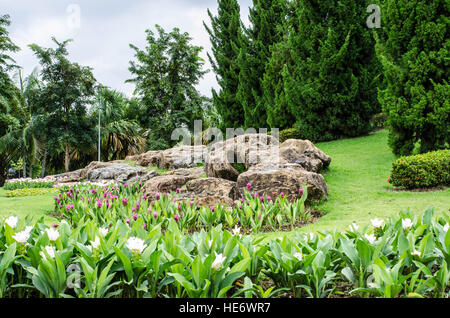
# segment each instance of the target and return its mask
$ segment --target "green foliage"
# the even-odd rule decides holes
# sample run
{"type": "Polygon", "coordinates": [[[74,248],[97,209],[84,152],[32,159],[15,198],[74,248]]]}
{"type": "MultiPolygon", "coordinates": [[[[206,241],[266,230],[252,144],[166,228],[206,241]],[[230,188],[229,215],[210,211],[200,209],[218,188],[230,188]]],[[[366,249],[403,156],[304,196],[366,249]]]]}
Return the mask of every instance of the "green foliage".
{"type": "Polygon", "coordinates": [[[248,29],[243,26],[243,31],[240,35],[240,51],[238,56],[239,74],[239,83],[237,97],[244,110],[245,123],[245,127],[258,129],[267,127],[267,122],[266,107],[263,98],[263,88],[262,83],[266,68],[272,53],[271,48],[282,39],[281,24],[286,13],[287,0],[253,0],[253,6],[249,10],[249,19],[251,24],[248,29]]]}
{"type": "Polygon", "coordinates": [[[211,27],[208,27],[204,22],[204,26],[209,34],[212,47],[213,58],[208,52],[208,57],[210,61],[221,91],[212,90],[213,98],[213,103],[221,117],[220,128],[224,130],[227,128],[239,128],[244,126],[244,110],[238,98],[239,73],[240,73],[238,58],[240,50],[240,41],[242,33],[240,15],[240,8],[237,0],[218,0],[218,15],[214,17],[209,9],[208,14],[211,21],[211,27]]]}
{"type": "Polygon", "coordinates": [[[369,121],[374,114],[379,112],[379,105],[375,97],[381,71],[374,52],[374,42],[371,32],[362,21],[365,15],[367,1],[363,0],[348,2],[332,0],[323,1],[311,0],[294,1],[284,27],[285,31],[284,40],[275,47],[265,80],[267,89],[266,98],[267,108],[271,109],[268,120],[270,125],[278,125],[281,129],[294,126],[292,119],[295,118],[295,126],[301,130],[304,138],[317,141],[357,136],[368,132],[370,128],[369,121]]]}
{"type": "Polygon", "coordinates": [[[44,180],[40,179],[21,179],[17,180],[11,180],[5,183],[4,188],[4,190],[12,190],[23,189],[42,188],[52,188],[55,184],[55,182],[53,181],[44,180]]]}
{"type": "Polygon", "coordinates": [[[387,115],[384,113],[381,113],[374,115],[370,121],[371,129],[374,130],[382,129],[386,127],[387,123],[387,115]]]}
{"type": "Polygon", "coordinates": [[[416,142],[420,141],[420,152],[423,153],[448,147],[450,139],[450,92],[448,80],[450,73],[448,65],[450,44],[448,10],[448,0],[430,1],[390,0],[381,2],[382,12],[382,20],[384,33],[379,36],[376,51],[383,66],[386,79],[387,87],[379,92],[379,99],[384,111],[387,115],[390,129],[390,145],[396,155],[411,155],[416,142]]]}
{"type": "Polygon", "coordinates": [[[147,29],[147,46],[143,51],[130,43],[130,47],[135,51],[136,62],[131,60],[129,70],[136,77],[126,81],[136,84],[136,92],[140,98],[142,105],[142,111],[139,115],[139,120],[144,129],[151,129],[148,138],[148,145],[150,149],[167,149],[178,141],[171,141],[171,134],[175,128],[186,127],[193,130],[194,120],[201,118],[202,104],[204,100],[195,87],[206,72],[201,69],[205,62],[199,56],[202,48],[191,44],[191,38],[188,33],[180,33],[179,28],[174,28],[172,32],[167,33],[160,26],[155,25],[158,33],[156,37],[153,31],[147,29]]]}
{"type": "Polygon", "coordinates": [[[393,163],[391,176],[389,180],[390,183],[397,187],[404,187],[408,189],[433,187],[438,186],[446,186],[450,185],[450,173],[449,169],[450,165],[450,150],[442,150],[413,156],[402,157],[393,163]]]}
{"type": "Polygon", "coordinates": [[[303,138],[302,133],[299,129],[295,128],[290,128],[288,129],[287,129],[280,131],[279,136],[279,141],[282,142],[283,142],[289,139],[301,139],[303,138]]]}
{"type": "Polygon", "coordinates": [[[26,188],[22,189],[12,190],[6,191],[5,196],[8,198],[24,197],[35,196],[47,195],[52,194],[56,194],[56,192],[54,189],[46,188],[26,188]]]}

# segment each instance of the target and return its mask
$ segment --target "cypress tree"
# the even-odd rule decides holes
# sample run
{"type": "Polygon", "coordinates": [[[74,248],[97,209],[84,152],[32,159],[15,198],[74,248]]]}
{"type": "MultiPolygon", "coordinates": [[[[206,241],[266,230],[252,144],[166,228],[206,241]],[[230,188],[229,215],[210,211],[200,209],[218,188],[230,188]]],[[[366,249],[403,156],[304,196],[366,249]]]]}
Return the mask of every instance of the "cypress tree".
{"type": "Polygon", "coordinates": [[[275,97],[283,101],[295,119],[295,125],[301,130],[304,137],[315,141],[336,139],[336,138],[357,136],[367,132],[370,128],[369,121],[372,116],[379,111],[380,107],[376,97],[379,80],[380,68],[375,54],[372,33],[366,24],[367,0],[348,1],[330,0],[298,0],[293,3],[295,12],[287,28],[286,42],[281,48],[288,51],[280,55],[286,55],[289,63],[280,63],[282,82],[281,87],[283,98],[275,97]]]}
{"type": "Polygon", "coordinates": [[[204,23],[205,28],[209,34],[214,58],[208,53],[208,57],[211,63],[220,87],[220,91],[212,90],[213,102],[222,120],[220,126],[222,129],[229,128],[238,128],[244,126],[244,120],[243,109],[237,97],[239,78],[239,67],[237,62],[239,53],[239,42],[241,30],[240,9],[237,0],[218,0],[218,15],[214,17],[210,10],[207,11],[211,21],[211,28],[204,23]]]}
{"type": "Polygon", "coordinates": [[[414,149],[416,143],[420,144],[419,152],[426,152],[450,146],[450,92],[448,80],[450,74],[449,65],[449,51],[450,47],[449,28],[449,2],[445,0],[387,0],[382,2],[382,24],[384,32],[378,40],[377,52],[384,69],[387,87],[379,92],[379,99],[385,112],[388,116],[390,131],[389,143],[395,154],[400,155],[409,155],[414,149]]]}
{"type": "Polygon", "coordinates": [[[267,126],[267,117],[263,95],[263,79],[266,67],[270,59],[272,47],[281,40],[282,34],[281,24],[286,12],[287,0],[253,0],[253,6],[249,12],[250,27],[247,30],[244,26],[240,41],[240,53],[238,59],[239,69],[240,67],[238,94],[238,98],[244,110],[245,122],[245,127],[264,128],[267,126]]]}

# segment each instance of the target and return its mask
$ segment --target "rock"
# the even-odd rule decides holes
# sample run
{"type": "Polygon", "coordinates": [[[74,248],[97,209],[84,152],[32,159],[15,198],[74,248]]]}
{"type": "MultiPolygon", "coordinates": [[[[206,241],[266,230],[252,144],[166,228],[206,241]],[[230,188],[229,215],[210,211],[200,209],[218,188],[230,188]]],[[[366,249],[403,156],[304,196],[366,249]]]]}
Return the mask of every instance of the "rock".
{"type": "Polygon", "coordinates": [[[199,197],[224,197],[228,198],[232,200],[236,199],[236,182],[231,181],[223,179],[215,178],[203,178],[190,181],[186,184],[186,191],[188,196],[199,197]]]}
{"type": "Polygon", "coordinates": [[[273,136],[262,134],[246,134],[214,144],[211,149],[206,158],[205,169],[208,177],[222,178],[229,180],[236,181],[240,173],[233,167],[233,163],[242,163],[246,169],[262,163],[274,163],[279,162],[278,149],[278,142],[273,136]]]}
{"type": "Polygon", "coordinates": [[[167,172],[165,175],[175,175],[192,177],[194,179],[201,178],[204,174],[204,168],[202,167],[197,167],[193,168],[184,168],[171,171],[167,172]]]}
{"type": "Polygon", "coordinates": [[[185,197],[180,198],[177,200],[178,202],[183,201],[188,202],[197,200],[196,201],[196,206],[199,207],[209,207],[218,205],[229,206],[233,206],[234,202],[231,198],[222,196],[210,196],[206,197],[195,197],[189,198],[185,197]]]}
{"type": "Polygon", "coordinates": [[[125,159],[128,161],[132,161],[136,164],[141,166],[148,167],[159,166],[161,162],[162,156],[162,151],[149,151],[145,153],[140,155],[134,156],[129,156],[125,159]]]}
{"type": "Polygon", "coordinates": [[[177,147],[165,150],[161,152],[161,159],[158,165],[159,169],[166,169],[170,170],[184,168],[191,168],[195,167],[199,163],[203,163],[204,157],[206,150],[206,146],[201,146],[185,146],[177,147]]]}
{"type": "MultiPolygon", "coordinates": [[[[103,167],[96,168],[88,170],[86,177],[87,180],[91,182],[98,182],[111,180],[121,184],[139,182],[141,181],[144,182],[159,175],[156,171],[148,171],[144,168],[138,167],[133,167],[128,165],[122,164],[110,165],[106,165],[103,167]]],[[[98,165],[95,167],[102,166],[103,165],[98,165]]]]}
{"type": "Polygon", "coordinates": [[[283,168],[272,168],[262,167],[254,168],[240,175],[237,182],[237,188],[241,197],[247,189],[247,184],[251,183],[251,193],[255,193],[269,195],[275,198],[283,192],[291,202],[299,198],[299,189],[305,184],[308,189],[308,200],[319,201],[327,198],[327,185],[322,175],[317,173],[307,171],[301,168],[297,165],[288,165],[283,168]]]}
{"type": "Polygon", "coordinates": [[[307,171],[319,172],[323,168],[327,168],[331,162],[331,158],[318,148],[309,140],[305,140],[289,139],[280,145],[280,156],[283,162],[299,164],[307,171]]]}
{"type": "Polygon", "coordinates": [[[70,172],[52,176],[48,176],[44,178],[47,180],[56,181],[57,184],[63,184],[70,183],[79,182],[83,180],[82,175],[82,169],[70,172]]]}
{"type": "Polygon", "coordinates": [[[80,175],[83,180],[87,178],[87,176],[90,171],[111,166],[115,164],[108,162],[103,162],[93,161],[87,166],[83,169],[81,171],[81,175],[80,175]]]}
{"type": "Polygon", "coordinates": [[[157,176],[147,181],[143,188],[143,192],[151,197],[149,198],[154,198],[156,193],[168,193],[176,191],[177,188],[183,187],[186,183],[195,178],[194,176],[172,175],[165,175],[161,176],[157,176]]]}

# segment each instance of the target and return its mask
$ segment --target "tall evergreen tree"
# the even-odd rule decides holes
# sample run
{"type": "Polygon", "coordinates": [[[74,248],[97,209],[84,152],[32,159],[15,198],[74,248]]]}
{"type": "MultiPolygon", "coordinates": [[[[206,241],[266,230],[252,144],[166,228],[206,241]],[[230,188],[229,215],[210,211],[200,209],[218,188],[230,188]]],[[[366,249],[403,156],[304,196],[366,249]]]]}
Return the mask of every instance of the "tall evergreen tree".
{"type": "Polygon", "coordinates": [[[244,112],[242,106],[237,97],[239,78],[239,69],[238,60],[241,29],[240,8],[237,0],[218,0],[218,15],[214,17],[210,10],[207,11],[211,21],[211,28],[204,23],[206,29],[210,36],[214,58],[209,53],[208,55],[220,87],[220,91],[212,90],[213,98],[213,102],[218,112],[221,116],[221,128],[238,128],[244,126],[244,112]]]}
{"type": "Polygon", "coordinates": [[[390,133],[389,143],[396,155],[406,155],[411,154],[417,142],[420,142],[420,152],[426,152],[450,146],[450,89],[448,80],[450,73],[450,39],[449,34],[450,26],[449,13],[450,5],[448,0],[387,0],[382,2],[382,21],[384,32],[378,42],[377,51],[383,66],[387,83],[387,88],[379,92],[379,99],[388,118],[390,133]]]}
{"type": "Polygon", "coordinates": [[[240,38],[240,53],[238,57],[238,63],[240,71],[239,76],[238,99],[244,109],[245,121],[245,127],[263,128],[267,127],[267,117],[265,104],[263,100],[263,87],[262,83],[266,68],[272,53],[272,47],[282,39],[282,29],[281,25],[286,13],[287,0],[253,0],[253,6],[249,11],[249,19],[251,24],[248,29],[243,26],[243,31],[240,38]]]}
{"type": "Polygon", "coordinates": [[[330,0],[298,0],[293,3],[295,8],[292,24],[287,31],[287,42],[281,47],[288,52],[280,54],[288,57],[288,63],[279,63],[282,68],[283,85],[279,88],[284,96],[280,99],[285,102],[290,112],[295,118],[295,124],[302,132],[304,137],[316,141],[355,136],[365,133],[369,130],[369,120],[380,108],[376,97],[380,74],[380,67],[376,58],[372,33],[366,24],[367,0],[348,1],[330,0]]]}

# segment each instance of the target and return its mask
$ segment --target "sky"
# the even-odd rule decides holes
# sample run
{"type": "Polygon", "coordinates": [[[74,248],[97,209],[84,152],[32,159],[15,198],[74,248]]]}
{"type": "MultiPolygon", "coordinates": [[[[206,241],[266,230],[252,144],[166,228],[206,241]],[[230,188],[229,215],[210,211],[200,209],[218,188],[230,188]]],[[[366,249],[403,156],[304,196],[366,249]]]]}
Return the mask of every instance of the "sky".
{"type": "MultiPolygon", "coordinates": [[[[155,30],[155,24],[159,24],[168,32],[177,27],[183,32],[188,32],[193,39],[191,43],[205,48],[200,56],[205,60],[204,69],[209,70],[198,85],[199,93],[211,97],[211,89],[218,86],[207,55],[211,48],[208,34],[203,25],[203,21],[210,25],[207,8],[215,15],[217,11],[217,0],[70,0],[0,0],[0,15],[9,14],[12,22],[9,30],[11,40],[22,49],[12,56],[23,69],[23,74],[28,75],[39,64],[28,45],[33,43],[45,47],[56,47],[50,38],[55,37],[59,42],[70,38],[74,40],[68,47],[70,60],[84,66],[92,66],[94,75],[100,83],[122,92],[132,97],[135,85],[124,81],[133,77],[128,70],[130,60],[134,60],[134,51],[128,46],[131,43],[142,49],[146,46],[145,30],[150,29],[155,30]]],[[[241,14],[243,23],[248,25],[248,8],[253,0],[238,0],[241,7],[241,14]]]]}

